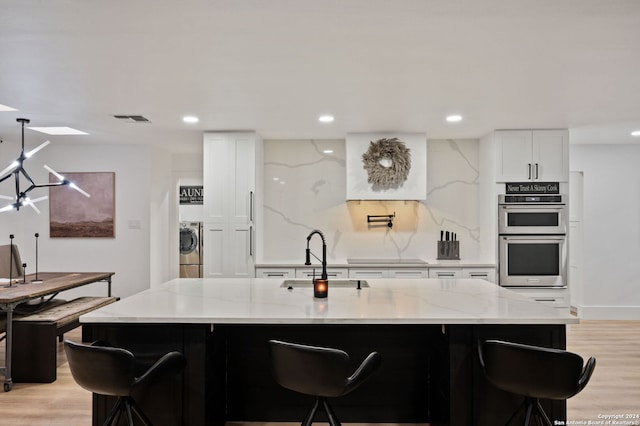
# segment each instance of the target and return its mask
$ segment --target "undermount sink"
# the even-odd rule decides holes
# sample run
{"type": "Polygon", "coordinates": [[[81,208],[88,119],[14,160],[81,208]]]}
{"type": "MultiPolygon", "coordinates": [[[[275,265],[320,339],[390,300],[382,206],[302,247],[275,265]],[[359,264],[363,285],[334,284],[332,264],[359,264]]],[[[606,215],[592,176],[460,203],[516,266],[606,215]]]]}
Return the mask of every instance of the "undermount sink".
{"type": "Polygon", "coordinates": [[[346,260],[348,264],[427,264],[427,262],[421,259],[388,259],[378,258],[374,259],[358,258],[347,258],[346,260]]]}
{"type": "MultiPolygon", "coordinates": [[[[344,288],[358,288],[358,283],[360,283],[360,288],[369,288],[370,286],[366,280],[359,280],[351,279],[347,280],[343,279],[328,279],[329,287],[344,288]]],[[[280,287],[290,289],[297,288],[312,287],[312,279],[290,279],[288,280],[284,280],[280,287]]]]}

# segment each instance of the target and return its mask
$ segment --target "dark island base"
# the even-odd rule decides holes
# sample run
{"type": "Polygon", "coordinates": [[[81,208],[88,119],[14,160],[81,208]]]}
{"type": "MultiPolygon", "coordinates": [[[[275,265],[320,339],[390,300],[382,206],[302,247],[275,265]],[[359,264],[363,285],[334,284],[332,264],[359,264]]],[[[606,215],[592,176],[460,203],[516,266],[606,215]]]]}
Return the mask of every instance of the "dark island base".
{"type": "MultiPolygon", "coordinates": [[[[309,344],[337,347],[348,352],[356,365],[373,350],[382,354],[382,366],[373,376],[352,394],[331,401],[336,413],[341,422],[429,423],[441,425],[503,425],[523,399],[501,391],[486,382],[478,362],[477,341],[492,338],[564,349],[566,344],[565,325],[372,325],[214,325],[152,324],[154,325],[90,324],[94,337],[128,349],[145,359],[148,363],[170,350],[182,351],[187,358],[187,367],[181,375],[141,395],[134,395],[155,425],[222,425],[226,421],[277,421],[300,422],[313,402],[312,398],[280,388],[272,378],[267,341],[272,338],[309,344]]],[[[102,424],[115,399],[94,395],[93,425],[102,424]]],[[[562,401],[545,401],[543,405],[552,420],[566,420],[566,403],[562,401]]]]}

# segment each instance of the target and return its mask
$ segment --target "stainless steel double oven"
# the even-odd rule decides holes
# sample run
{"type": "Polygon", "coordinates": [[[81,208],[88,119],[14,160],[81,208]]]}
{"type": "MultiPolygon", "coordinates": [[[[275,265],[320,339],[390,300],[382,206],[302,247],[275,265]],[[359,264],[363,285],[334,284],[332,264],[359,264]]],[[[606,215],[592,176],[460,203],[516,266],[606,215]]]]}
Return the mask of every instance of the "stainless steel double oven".
{"type": "Polygon", "coordinates": [[[498,204],[499,254],[499,285],[506,287],[558,288],[567,286],[567,207],[562,195],[500,195],[498,204]]]}

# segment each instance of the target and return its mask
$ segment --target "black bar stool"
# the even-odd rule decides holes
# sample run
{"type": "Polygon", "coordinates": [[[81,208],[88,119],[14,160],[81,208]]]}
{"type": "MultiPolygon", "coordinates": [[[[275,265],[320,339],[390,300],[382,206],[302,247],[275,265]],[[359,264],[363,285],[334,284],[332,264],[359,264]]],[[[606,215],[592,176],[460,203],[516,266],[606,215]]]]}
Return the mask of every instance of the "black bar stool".
{"type": "Polygon", "coordinates": [[[480,362],[485,375],[492,384],[505,391],[524,396],[524,401],[517,411],[508,420],[507,425],[511,423],[521,411],[525,410],[525,420],[524,425],[529,425],[533,417],[549,426],[553,425],[540,404],[540,399],[566,400],[580,392],[587,384],[595,367],[596,359],[592,356],[585,365],[582,357],[576,354],[562,350],[521,344],[496,340],[488,340],[478,345],[480,362]]]}
{"type": "Polygon", "coordinates": [[[348,354],[341,350],[330,348],[305,345],[274,340],[269,340],[273,371],[276,381],[283,387],[304,394],[317,397],[314,404],[304,419],[302,425],[307,426],[311,425],[321,403],[325,411],[331,426],[339,426],[340,423],[328,402],[326,398],[343,396],[351,392],[363,383],[379,366],[381,362],[381,356],[376,352],[371,352],[355,371],[351,372],[349,364],[350,359],[348,354]]]}
{"type": "Polygon", "coordinates": [[[141,375],[136,374],[138,364],[134,355],[128,350],[108,346],[106,342],[95,342],[91,345],[79,344],[65,339],[64,345],[69,364],[70,370],[74,379],[82,388],[97,394],[118,397],[117,401],[104,424],[109,425],[117,424],[121,411],[125,412],[129,426],[134,426],[132,412],[146,425],[151,425],[150,421],[130,395],[134,390],[151,385],[153,382],[180,372],[186,364],[185,358],[180,352],[173,352],[167,353],[141,375]]]}

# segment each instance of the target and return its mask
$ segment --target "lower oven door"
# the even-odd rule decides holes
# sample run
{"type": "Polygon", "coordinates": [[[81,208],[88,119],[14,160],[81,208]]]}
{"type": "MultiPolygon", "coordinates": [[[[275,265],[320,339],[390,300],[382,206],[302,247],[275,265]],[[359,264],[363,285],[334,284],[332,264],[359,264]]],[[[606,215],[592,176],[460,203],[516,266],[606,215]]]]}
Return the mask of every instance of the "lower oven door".
{"type": "Polygon", "coordinates": [[[529,235],[500,235],[499,240],[499,285],[506,287],[567,287],[567,274],[566,235],[533,236],[529,235]]]}

